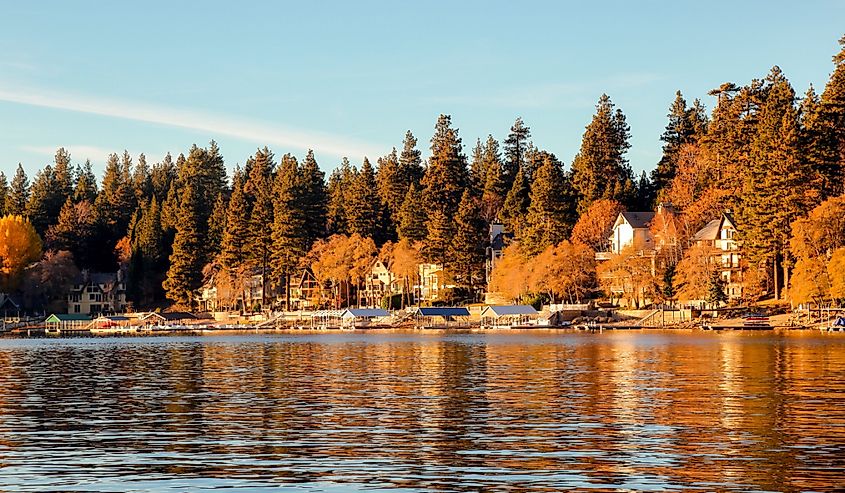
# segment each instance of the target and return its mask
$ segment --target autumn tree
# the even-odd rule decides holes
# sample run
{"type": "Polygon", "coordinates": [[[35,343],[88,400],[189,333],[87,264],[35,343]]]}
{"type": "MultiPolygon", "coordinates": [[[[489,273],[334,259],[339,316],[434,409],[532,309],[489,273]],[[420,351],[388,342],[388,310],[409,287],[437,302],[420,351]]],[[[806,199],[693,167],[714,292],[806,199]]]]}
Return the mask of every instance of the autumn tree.
{"type": "Polygon", "coordinates": [[[575,244],[565,240],[555,245],[549,246],[530,262],[532,267],[529,279],[530,290],[537,292],[546,292],[553,304],[556,300],[564,300],[570,303],[580,303],[595,286],[595,267],[594,252],[584,244],[575,244]]]}
{"type": "Polygon", "coordinates": [[[516,301],[529,292],[531,272],[528,259],[518,242],[513,242],[503,250],[502,258],[497,261],[491,273],[489,291],[500,295],[512,301],[516,301]]]}
{"type": "Polygon", "coordinates": [[[573,243],[586,245],[594,251],[605,251],[608,246],[613,226],[619,214],[625,209],[619,202],[609,199],[601,199],[592,203],[588,208],[579,218],[572,231],[571,239],[573,243]]]}
{"type": "Polygon", "coordinates": [[[841,300],[845,299],[845,247],[841,247],[833,251],[828,266],[828,273],[830,281],[830,293],[831,297],[837,300],[841,300]]]}
{"type": "Polygon", "coordinates": [[[679,298],[685,300],[706,300],[713,275],[719,274],[713,261],[713,248],[706,244],[697,244],[686,250],[682,259],[677,266],[675,281],[678,291],[679,298]]]}
{"type": "Polygon", "coordinates": [[[412,288],[417,282],[419,274],[419,266],[423,261],[420,253],[418,244],[403,238],[397,243],[393,247],[389,264],[391,273],[400,281],[402,293],[402,308],[414,302],[412,295],[412,288]]]}
{"type": "Polygon", "coordinates": [[[42,243],[32,224],[22,216],[16,215],[8,215],[0,218],[0,291],[7,293],[12,292],[18,287],[23,273],[26,266],[38,260],[41,256],[42,243]]]}

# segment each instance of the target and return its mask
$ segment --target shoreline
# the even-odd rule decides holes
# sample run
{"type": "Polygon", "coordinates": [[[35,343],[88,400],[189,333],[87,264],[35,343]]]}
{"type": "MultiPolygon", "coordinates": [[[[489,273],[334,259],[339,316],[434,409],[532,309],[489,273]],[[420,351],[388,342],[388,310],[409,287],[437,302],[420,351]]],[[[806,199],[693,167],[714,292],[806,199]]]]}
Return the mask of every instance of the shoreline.
{"type": "Polygon", "coordinates": [[[715,334],[736,332],[747,333],[845,333],[845,330],[830,330],[826,328],[810,327],[722,327],[705,329],[701,327],[680,327],[614,326],[585,327],[567,326],[561,327],[545,326],[493,327],[467,326],[457,327],[435,327],[389,326],[345,328],[321,328],[299,327],[271,328],[252,326],[217,328],[200,327],[196,328],[183,327],[171,329],[147,330],[73,330],[50,333],[43,328],[19,329],[0,334],[0,339],[55,339],[88,338],[161,337],[184,336],[246,335],[290,334],[308,334],[373,333],[490,333],[593,333],[600,334],[604,332],[635,332],[639,333],[658,332],[711,333],[715,334]]]}

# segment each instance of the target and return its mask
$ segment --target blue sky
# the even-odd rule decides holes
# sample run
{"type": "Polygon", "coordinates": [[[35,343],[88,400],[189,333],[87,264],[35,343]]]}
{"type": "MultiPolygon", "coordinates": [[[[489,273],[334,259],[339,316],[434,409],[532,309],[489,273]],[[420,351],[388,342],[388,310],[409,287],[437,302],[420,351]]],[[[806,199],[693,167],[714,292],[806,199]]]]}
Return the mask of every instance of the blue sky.
{"type": "Polygon", "coordinates": [[[27,2],[0,0],[0,169],[9,176],[20,161],[30,175],[50,161],[57,146],[69,147],[75,162],[90,158],[99,172],[109,152],[145,153],[152,164],[169,151],[175,155],[194,144],[216,139],[230,168],[244,161],[258,146],[269,145],[278,157],[288,151],[300,156],[313,147],[323,170],[333,169],[344,155],[359,164],[365,154],[373,160],[401,143],[405,130],[413,130],[426,157],[434,123],[439,113],[450,113],[469,153],[476,138],[492,134],[501,141],[518,115],[531,127],[535,145],[555,153],[567,166],[577,152],[584,129],[602,92],[607,92],[628,117],[633,137],[629,158],[635,170],[652,169],[660,156],[660,137],[675,90],[681,89],[689,102],[699,96],[710,110],[714,102],[705,93],[726,80],[744,84],[779,64],[800,95],[812,82],[820,93],[829,76],[839,37],[845,34],[845,1],[703,3],[699,2],[568,2],[232,2],[197,1],[163,2],[27,2]]]}

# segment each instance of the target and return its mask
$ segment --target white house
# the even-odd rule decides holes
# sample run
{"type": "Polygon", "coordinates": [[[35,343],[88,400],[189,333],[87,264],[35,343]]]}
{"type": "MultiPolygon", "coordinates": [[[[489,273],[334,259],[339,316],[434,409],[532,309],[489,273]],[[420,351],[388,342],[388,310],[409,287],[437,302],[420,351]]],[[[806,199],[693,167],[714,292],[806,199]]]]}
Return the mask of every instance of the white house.
{"type": "Polygon", "coordinates": [[[737,229],[735,221],[730,211],[726,211],[721,217],[710,221],[693,236],[693,242],[698,245],[703,245],[712,249],[710,259],[718,267],[720,275],[725,284],[725,293],[730,300],[741,298],[743,287],[741,264],[742,254],[740,246],[736,239],[737,229]]]}

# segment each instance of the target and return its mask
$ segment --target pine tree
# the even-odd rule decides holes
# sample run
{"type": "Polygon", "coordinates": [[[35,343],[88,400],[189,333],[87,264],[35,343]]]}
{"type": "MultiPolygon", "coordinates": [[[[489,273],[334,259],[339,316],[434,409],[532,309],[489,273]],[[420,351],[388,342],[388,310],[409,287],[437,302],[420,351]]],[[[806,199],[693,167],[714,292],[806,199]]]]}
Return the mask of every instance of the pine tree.
{"type": "MultiPolygon", "coordinates": [[[[128,179],[128,174],[126,170],[126,161],[121,165],[117,154],[111,154],[108,158],[100,190],[95,203],[98,218],[110,235],[110,243],[113,247],[117,240],[125,234],[132,214],[134,210],[135,196],[133,188],[128,179]]],[[[129,157],[126,153],[124,158],[129,157]]]]}
{"type": "Polygon", "coordinates": [[[415,184],[411,182],[400,209],[397,230],[399,239],[408,241],[412,244],[416,242],[421,242],[425,240],[427,232],[426,226],[427,218],[423,206],[421,193],[417,188],[415,184]]]}
{"type": "Polygon", "coordinates": [[[381,204],[378,194],[374,171],[368,159],[364,158],[363,164],[353,184],[348,211],[348,229],[351,234],[358,234],[365,238],[372,238],[378,245],[381,241],[380,229],[381,225],[381,204]]]}
{"type": "Polygon", "coordinates": [[[146,158],[143,153],[139,155],[138,160],[133,170],[131,179],[136,199],[139,204],[150,199],[154,193],[151,173],[150,168],[146,162],[146,158]]]}
{"type": "Polygon", "coordinates": [[[833,58],[834,70],[820,98],[819,123],[821,130],[821,137],[819,141],[824,174],[832,185],[827,195],[837,196],[845,192],[845,35],[839,41],[841,49],[833,58]]]}
{"type": "Polygon", "coordinates": [[[455,221],[452,217],[447,216],[443,210],[439,208],[432,208],[427,217],[426,232],[421,252],[423,257],[427,262],[432,263],[440,264],[445,267],[450,265],[451,255],[451,247],[455,233],[456,226],[455,221]]]}
{"type": "Polygon", "coordinates": [[[150,179],[153,192],[160,203],[166,199],[171,183],[176,178],[176,169],[170,153],[167,153],[161,162],[154,164],[150,173],[150,179]]]}
{"type": "Polygon", "coordinates": [[[751,166],[746,173],[738,220],[743,226],[742,232],[744,253],[754,265],[764,265],[775,271],[775,294],[779,295],[777,277],[782,266],[785,274],[788,264],[788,244],[792,223],[815,204],[812,171],[801,158],[797,110],[794,106],[794,91],[778,67],[774,67],[766,80],[765,99],[759,112],[756,135],[751,147],[751,166]]]}
{"type": "Polygon", "coordinates": [[[681,91],[677,91],[675,99],[670,108],[668,115],[669,122],[660,140],[664,142],[663,149],[663,155],[656,168],[652,173],[651,182],[656,190],[660,191],[667,187],[676,174],[678,157],[682,146],[694,142],[702,135],[706,122],[706,115],[702,115],[703,109],[699,104],[687,109],[686,101],[683,97],[681,91]]]}
{"type": "Polygon", "coordinates": [[[292,156],[285,155],[282,160],[276,176],[274,187],[275,204],[272,236],[273,242],[272,256],[276,279],[280,281],[285,293],[286,300],[285,305],[286,309],[290,309],[290,279],[309,249],[306,224],[307,219],[300,207],[298,201],[302,194],[299,177],[298,164],[292,156]]]}
{"type": "Polygon", "coordinates": [[[482,165],[484,181],[481,191],[481,210],[482,218],[488,223],[492,222],[498,217],[504,203],[508,191],[503,174],[503,167],[498,143],[490,134],[483,147],[482,156],[482,165]]]}
{"type": "Polygon", "coordinates": [[[9,193],[9,187],[7,179],[5,174],[0,170],[0,217],[4,217],[6,213],[5,209],[6,205],[6,201],[9,193]]]}
{"type": "MultiPolygon", "coordinates": [[[[228,205],[225,194],[221,193],[218,197],[208,223],[208,240],[210,259],[215,258],[220,252],[222,247],[223,235],[226,228],[227,210],[228,205]]],[[[154,194],[151,200],[155,200],[154,194]]]]}
{"type": "Polygon", "coordinates": [[[272,225],[274,220],[273,173],[275,165],[272,160],[272,153],[265,147],[263,151],[259,151],[251,161],[250,174],[245,186],[245,192],[252,196],[252,205],[249,218],[248,257],[251,265],[259,269],[263,278],[262,293],[262,303],[266,301],[269,278],[270,258],[273,246],[272,225]]]}
{"type": "Polygon", "coordinates": [[[236,170],[233,177],[232,195],[228,203],[226,225],[223,233],[220,258],[223,265],[229,272],[230,276],[235,277],[236,273],[244,264],[248,258],[249,226],[250,209],[244,191],[244,178],[240,170],[236,170]]]}
{"type": "Polygon", "coordinates": [[[49,208],[50,218],[56,218],[64,204],[73,194],[73,169],[71,166],[71,155],[63,148],[59,148],[56,153],[54,158],[53,175],[53,188],[49,208]]]}
{"type": "Polygon", "coordinates": [[[431,142],[431,155],[422,182],[424,203],[427,211],[431,212],[435,209],[440,209],[446,217],[453,217],[457,211],[464,189],[467,185],[468,177],[466,159],[462,152],[461,140],[458,135],[458,130],[451,128],[451,118],[447,115],[440,115],[431,142]]]}
{"type": "Polygon", "coordinates": [[[329,179],[327,190],[328,199],[327,210],[327,229],[329,234],[348,234],[348,198],[351,197],[351,190],[354,182],[355,174],[347,158],[343,158],[341,165],[333,171],[329,179]]]}
{"type": "Polygon", "coordinates": [[[36,173],[30,191],[30,195],[26,207],[26,214],[38,234],[43,236],[52,221],[57,215],[53,215],[51,209],[55,185],[53,177],[53,170],[51,166],[47,165],[36,173]]]}
{"type": "Polygon", "coordinates": [[[305,226],[306,242],[309,247],[316,240],[325,236],[327,231],[327,194],[325,180],[325,173],[321,171],[312,150],[309,150],[302,165],[299,169],[299,179],[302,191],[302,196],[299,202],[306,220],[305,226]]]}
{"type": "Polygon", "coordinates": [[[449,254],[452,271],[458,284],[467,287],[472,292],[484,279],[486,229],[485,221],[481,218],[478,201],[472,195],[468,189],[463,194],[455,221],[455,234],[450,246],[451,250],[449,254]]]}
{"type": "Polygon", "coordinates": [[[486,180],[486,171],[483,160],[483,153],[484,149],[480,139],[478,139],[473,149],[469,169],[469,186],[473,191],[473,193],[480,196],[484,187],[486,180]]]}
{"type": "Polygon", "coordinates": [[[605,198],[627,203],[631,197],[624,196],[625,191],[633,191],[633,182],[632,171],[624,155],[630,146],[628,141],[630,129],[621,110],[614,111],[614,106],[609,97],[604,93],[597,104],[597,111],[591,122],[586,128],[579,153],[572,162],[572,177],[573,185],[579,196],[578,205],[578,212],[582,214],[594,200],[605,198]]]}
{"type": "Polygon", "coordinates": [[[396,239],[396,226],[400,209],[408,189],[409,181],[407,177],[402,174],[396,149],[394,148],[391,153],[379,159],[376,179],[379,197],[385,213],[385,230],[387,239],[396,239]]]}
{"type": "Polygon", "coordinates": [[[529,148],[530,128],[524,124],[521,118],[517,118],[511,128],[508,136],[504,142],[504,153],[503,180],[507,189],[512,188],[518,172],[522,170],[525,178],[530,182],[531,176],[525,166],[525,155],[529,148]]]}
{"type": "Polygon", "coordinates": [[[86,160],[84,167],[77,167],[75,182],[72,198],[74,202],[81,202],[86,201],[94,204],[98,194],[96,177],[95,177],[90,160],[86,160]]]}
{"type": "Polygon", "coordinates": [[[528,182],[521,169],[518,170],[512,186],[505,199],[500,215],[502,223],[507,231],[515,234],[519,234],[521,228],[530,203],[530,188],[528,182]]]}
{"type": "Polygon", "coordinates": [[[75,203],[69,198],[62,207],[56,224],[50,227],[46,235],[46,243],[48,248],[55,251],[64,250],[71,252],[77,266],[81,268],[90,268],[100,263],[95,256],[94,243],[97,239],[97,218],[92,204],[87,201],[75,203]]]}
{"type": "Polygon", "coordinates": [[[424,176],[424,169],[422,165],[421,152],[416,148],[417,144],[417,140],[409,129],[403,141],[403,149],[399,156],[399,161],[400,175],[404,176],[408,181],[408,186],[410,183],[419,184],[424,176]]]}
{"type": "Polygon", "coordinates": [[[535,179],[531,185],[530,196],[530,202],[525,219],[525,225],[519,232],[520,243],[526,253],[530,256],[536,255],[548,247],[553,246],[568,237],[576,220],[574,205],[574,200],[568,200],[568,181],[561,164],[554,155],[547,152],[541,151],[532,156],[531,160],[540,164],[536,165],[535,179]]]}
{"type": "Polygon", "coordinates": [[[22,216],[26,214],[26,208],[29,198],[30,191],[28,178],[21,164],[17,167],[16,173],[11,182],[9,192],[6,198],[5,209],[7,215],[18,215],[22,216]]]}
{"type": "Polygon", "coordinates": [[[182,192],[176,226],[176,233],[170,258],[170,266],[163,286],[169,299],[180,306],[190,307],[194,304],[196,290],[202,285],[202,270],[205,264],[204,253],[205,249],[203,231],[208,223],[202,219],[205,215],[202,210],[204,200],[201,193],[201,185],[191,180],[187,180],[182,186],[182,192]]]}

